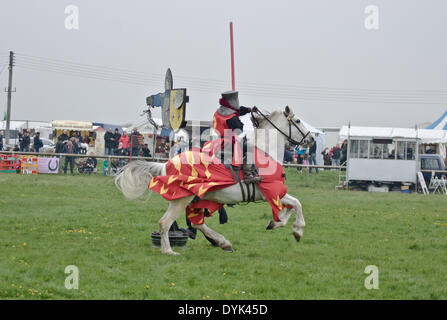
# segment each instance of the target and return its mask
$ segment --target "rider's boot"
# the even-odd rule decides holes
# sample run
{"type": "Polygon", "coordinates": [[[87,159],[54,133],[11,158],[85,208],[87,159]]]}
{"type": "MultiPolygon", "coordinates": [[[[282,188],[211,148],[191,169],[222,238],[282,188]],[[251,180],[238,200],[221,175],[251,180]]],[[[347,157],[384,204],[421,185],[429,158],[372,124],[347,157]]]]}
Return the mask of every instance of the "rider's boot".
{"type": "Polygon", "coordinates": [[[254,183],[258,183],[263,180],[263,177],[258,174],[258,171],[255,165],[253,164],[243,164],[242,167],[243,172],[244,176],[244,182],[247,184],[254,183]]]}

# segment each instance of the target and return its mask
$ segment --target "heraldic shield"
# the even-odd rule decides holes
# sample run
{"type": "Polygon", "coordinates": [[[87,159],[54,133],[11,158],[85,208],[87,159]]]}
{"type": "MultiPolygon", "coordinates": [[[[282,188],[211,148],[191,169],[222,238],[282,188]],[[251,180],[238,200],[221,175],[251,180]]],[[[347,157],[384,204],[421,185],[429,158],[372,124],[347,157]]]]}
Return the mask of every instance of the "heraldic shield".
{"type": "Polygon", "coordinates": [[[146,102],[149,107],[162,107],[162,120],[164,128],[176,131],[186,126],[185,116],[186,104],[189,100],[189,98],[186,94],[186,88],[177,89],[173,89],[173,79],[171,70],[168,68],[165,79],[165,91],[161,93],[147,97],[146,102]]]}
{"type": "Polygon", "coordinates": [[[171,128],[175,131],[186,126],[185,115],[185,109],[186,111],[185,105],[187,101],[186,89],[171,89],[170,92],[169,116],[169,121],[171,128]]]}

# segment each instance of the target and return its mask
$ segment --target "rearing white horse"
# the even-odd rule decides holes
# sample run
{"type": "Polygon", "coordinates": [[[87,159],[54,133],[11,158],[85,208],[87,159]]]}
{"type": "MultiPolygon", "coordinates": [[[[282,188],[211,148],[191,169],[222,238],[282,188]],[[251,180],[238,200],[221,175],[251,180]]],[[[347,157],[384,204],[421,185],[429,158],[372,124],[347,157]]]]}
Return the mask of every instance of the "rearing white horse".
{"type": "MultiPolygon", "coordinates": [[[[299,119],[295,116],[290,108],[286,107],[284,111],[278,110],[268,115],[253,115],[257,127],[254,132],[255,146],[264,151],[281,164],[283,163],[284,150],[286,141],[308,145],[314,141],[313,137],[299,119]],[[264,135],[270,130],[274,130],[278,134],[270,135],[264,135]],[[275,141],[268,141],[273,136],[275,141]]],[[[166,163],[161,163],[141,161],[132,161],[123,168],[115,180],[116,185],[122,192],[126,198],[135,199],[143,195],[148,188],[148,184],[153,176],[166,176],[166,163]]],[[[159,222],[161,237],[161,253],[176,255],[179,253],[173,251],[170,245],[168,232],[173,222],[182,215],[195,196],[191,195],[186,197],[170,201],[167,210],[159,222]]],[[[302,236],[305,225],[301,204],[298,199],[287,193],[280,199],[285,208],[279,213],[280,221],[271,220],[266,229],[274,229],[286,225],[292,213],[296,212],[296,219],[292,226],[294,238],[299,241],[302,236]]],[[[232,204],[244,201],[240,185],[236,183],[234,185],[214,191],[207,192],[202,199],[216,202],[222,204],[232,204]]],[[[232,244],[222,235],[214,231],[205,224],[197,225],[192,225],[201,231],[208,237],[212,239],[225,251],[232,251],[232,244]]],[[[267,200],[257,186],[255,190],[254,200],[267,200]]],[[[242,184],[244,188],[248,188],[246,184],[242,184]]]]}

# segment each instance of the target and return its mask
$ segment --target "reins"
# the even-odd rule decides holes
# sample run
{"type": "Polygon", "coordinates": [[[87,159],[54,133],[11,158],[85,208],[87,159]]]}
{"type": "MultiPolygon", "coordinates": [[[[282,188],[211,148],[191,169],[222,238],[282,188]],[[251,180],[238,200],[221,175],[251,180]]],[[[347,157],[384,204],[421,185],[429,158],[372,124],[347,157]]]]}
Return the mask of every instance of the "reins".
{"type": "MultiPolygon", "coordinates": [[[[287,140],[291,143],[295,145],[302,145],[306,137],[309,135],[310,131],[308,131],[305,135],[302,131],[290,117],[284,112],[283,113],[286,118],[287,118],[289,125],[289,136],[285,133],[279,128],[265,115],[258,109],[257,109],[256,113],[258,113],[266,120],[278,131],[287,138],[287,140]],[[293,139],[292,136],[291,129],[292,131],[292,125],[298,130],[303,137],[302,138],[299,142],[293,139]]],[[[254,113],[255,112],[251,111],[251,119],[255,128],[259,128],[259,121],[255,118],[254,113]]],[[[298,120],[299,124],[300,120],[298,120]]]]}

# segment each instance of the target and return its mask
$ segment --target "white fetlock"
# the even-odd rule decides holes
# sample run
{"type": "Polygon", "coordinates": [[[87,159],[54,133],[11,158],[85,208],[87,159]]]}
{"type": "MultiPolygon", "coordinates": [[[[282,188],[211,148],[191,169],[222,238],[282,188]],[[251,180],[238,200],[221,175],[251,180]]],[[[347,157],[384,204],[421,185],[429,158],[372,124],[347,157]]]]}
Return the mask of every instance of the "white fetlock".
{"type": "Polygon", "coordinates": [[[160,251],[164,254],[174,255],[178,255],[180,254],[172,250],[168,250],[162,251],[164,250],[160,251]]]}

